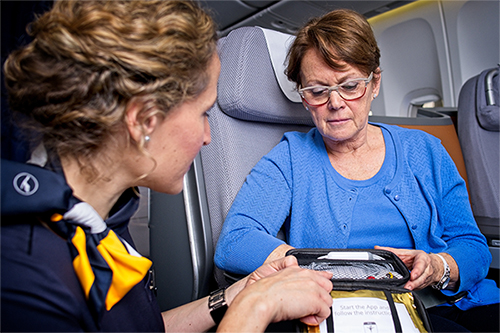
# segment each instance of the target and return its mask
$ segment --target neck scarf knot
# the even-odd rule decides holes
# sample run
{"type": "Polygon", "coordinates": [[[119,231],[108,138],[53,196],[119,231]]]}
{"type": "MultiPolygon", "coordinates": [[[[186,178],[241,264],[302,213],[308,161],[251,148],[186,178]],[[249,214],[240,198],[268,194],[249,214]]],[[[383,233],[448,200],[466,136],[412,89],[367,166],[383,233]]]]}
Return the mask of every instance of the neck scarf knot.
{"type": "Polygon", "coordinates": [[[79,202],[63,215],[55,214],[51,217],[50,227],[59,234],[65,234],[73,260],[73,266],[95,317],[99,321],[105,310],[109,310],[117,303],[137,284],[145,277],[151,266],[151,261],[141,255],[123,239],[110,229],[96,211],[88,204],[84,202],[79,202]]]}

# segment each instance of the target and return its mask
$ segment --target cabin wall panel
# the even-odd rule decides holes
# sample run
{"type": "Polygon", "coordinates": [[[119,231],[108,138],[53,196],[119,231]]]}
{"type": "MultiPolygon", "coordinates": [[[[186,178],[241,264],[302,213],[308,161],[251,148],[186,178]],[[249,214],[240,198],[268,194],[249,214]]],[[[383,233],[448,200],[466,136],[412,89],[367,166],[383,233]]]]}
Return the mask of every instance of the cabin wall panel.
{"type": "Polygon", "coordinates": [[[374,17],[369,20],[374,30],[381,52],[382,83],[380,96],[372,105],[372,112],[376,115],[401,116],[412,116],[409,106],[411,100],[431,101],[436,94],[443,103],[437,106],[456,107],[460,89],[467,79],[487,68],[493,67],[500,62],[499,1],[479,0],[466,0],[452,1],[444,0],[442,1],[417,1],[389,12],[374,17]]]}

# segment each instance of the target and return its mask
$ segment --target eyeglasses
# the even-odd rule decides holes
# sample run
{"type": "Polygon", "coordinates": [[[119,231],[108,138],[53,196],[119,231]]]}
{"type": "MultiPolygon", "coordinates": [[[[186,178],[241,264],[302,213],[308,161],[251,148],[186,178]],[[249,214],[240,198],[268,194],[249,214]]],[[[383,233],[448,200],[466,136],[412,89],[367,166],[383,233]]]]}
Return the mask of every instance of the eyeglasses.
{"type": "Polygon", "coordinates": [[[320,85],[302,88],[298,92],[306,103],[311,106],[320,106],[325,104],[329,101],[332,91],[336,91],[343,100],[350,101],[359,99],[364,96],[368,83],[373,79],[373,71],[368,78],[363,78],[353,79],[336,86],[320,86],[320,85]]]}

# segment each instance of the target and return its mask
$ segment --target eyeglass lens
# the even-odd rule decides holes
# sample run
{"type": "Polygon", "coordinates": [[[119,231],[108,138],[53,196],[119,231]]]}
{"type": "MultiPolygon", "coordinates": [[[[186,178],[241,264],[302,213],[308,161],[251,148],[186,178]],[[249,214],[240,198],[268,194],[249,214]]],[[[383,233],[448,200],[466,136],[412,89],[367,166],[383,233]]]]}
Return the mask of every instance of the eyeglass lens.
{"type": "Polygon", "coordinates": [[[333,87],[319,86],[306,88],[302,89],[302,95],[306,102],[312,105],[318,105],[325,104],[329,100],[331,92],[334,90],[345,100],[353,100],[361,98],[364,94],[366,90],[366,85],[367,85],[365,80],[353,80],[337,86],[333,87]]]}
{"type": "Polygon", "coordinates": [[[327,103],[330,98],[332,91],[336,90],[340,97],[347,101],[355,100],[363,97],[366,91],[367,85],[373,78],[373,71],[367,79],[362,78],[351,80],[339,85],[330,87],[326,86],[313,86],[300,89],[299,92],[303,99],[311,106],[320,106],[327,103]]]}

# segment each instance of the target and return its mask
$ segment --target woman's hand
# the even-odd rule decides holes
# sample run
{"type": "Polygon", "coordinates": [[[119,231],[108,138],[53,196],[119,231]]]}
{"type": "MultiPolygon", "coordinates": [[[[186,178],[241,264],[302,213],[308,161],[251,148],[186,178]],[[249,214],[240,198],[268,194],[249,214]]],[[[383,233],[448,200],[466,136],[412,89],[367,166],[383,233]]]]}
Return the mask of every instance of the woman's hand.
{"type": "Polygon", "coordinates": [[[299,268],[295,257],[286,257],[274,262],[264,265],[248,276],[244,281],[245,287],[234,299],[219,327],[219,331],[264,331],[269,323],[300,318],[302,322],[311,325],[318,325],[329,316],[332,303],[330,292],[332,290],[331,273],[314,271],[299,268]]]}
{"type": "MultiPolygon", "coordinates": [[[[419,290],[436,283],[440,280],[444,272],[443,262],[438,256],[419,250],[403,249],[375,246],[375,249],[386,250],[392,252],[397,255],[411,272],[409,281],[406,283],[405,288],[411,290],[419,290]]],[[[449,255],[445,253],[440,253],[445,259],[450,267],[450,282],[447,289],[452,289],[458,280],[458,268],[453,258],[449,255]]]]}

